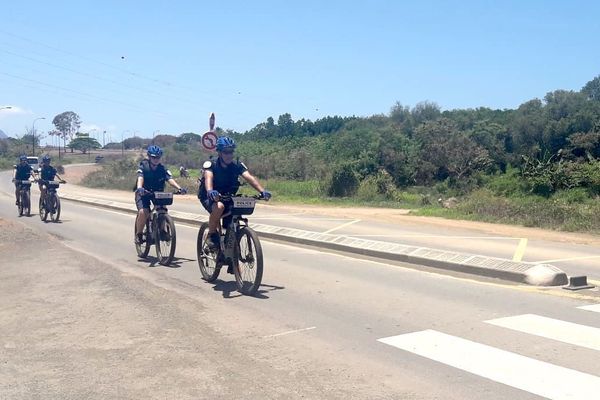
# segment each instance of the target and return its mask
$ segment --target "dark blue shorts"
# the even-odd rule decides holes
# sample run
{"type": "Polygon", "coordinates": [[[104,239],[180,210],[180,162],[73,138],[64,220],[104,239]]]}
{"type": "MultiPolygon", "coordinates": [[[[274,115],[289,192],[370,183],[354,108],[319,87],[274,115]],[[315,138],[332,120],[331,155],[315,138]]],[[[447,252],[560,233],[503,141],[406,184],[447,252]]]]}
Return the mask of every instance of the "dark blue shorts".
{"type": "Polygon", "coordinates": [[[214,207],[215,202],[209,198],[204,199],[200,198],[199,199],[202,205],[208,213],[211,213],[212,211],[213,205],[214,207]]]}
{"type": "Polygon", "coordinates": [[[142,209],[150,209],[151,205],[151,196],[146,195],[142,197],[139,193],[135,193],[135,201],[138,211],[142,209]]]}

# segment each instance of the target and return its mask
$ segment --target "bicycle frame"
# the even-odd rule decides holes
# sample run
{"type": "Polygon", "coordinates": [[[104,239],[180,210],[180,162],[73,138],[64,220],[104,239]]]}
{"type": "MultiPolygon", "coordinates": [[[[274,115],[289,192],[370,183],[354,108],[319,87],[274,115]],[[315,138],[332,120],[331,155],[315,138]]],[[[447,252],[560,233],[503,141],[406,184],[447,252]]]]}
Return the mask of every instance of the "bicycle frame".
{"type": "MultiPolygon", "coordinates": [[[[221,244],[221,250],[225,260],[233,260],[236,255],[235,249],[236,243],[236,237],[241,228],[248,225],[248,220],[239,215],[234,215],[231,219],[231,221],[228,226],[225,227],[224,239],[221,244]],[[240,225],[240,221],[244,223],[240,225]]],[[[231,212],[222,216],[222,219],[229,217],[231,217],[231,212]]]]}
{"type": "MultiPolygon", "coordinates": [[[[46,187],[46,191],[44,199],[44,205],[48,210],[48,205],[50,202],[51,195],[56,194],[57,194],[57,192],[56,188],[52,188],[46,187]]],[[[49,211],[51,211],[50,209],[49,211]]]]}

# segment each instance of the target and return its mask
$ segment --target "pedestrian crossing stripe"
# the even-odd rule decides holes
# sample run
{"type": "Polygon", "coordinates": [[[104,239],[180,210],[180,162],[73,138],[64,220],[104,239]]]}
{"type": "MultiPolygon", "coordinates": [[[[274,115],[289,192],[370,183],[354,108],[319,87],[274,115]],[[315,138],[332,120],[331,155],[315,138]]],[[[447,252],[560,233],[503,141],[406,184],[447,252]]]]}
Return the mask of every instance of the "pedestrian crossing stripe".
{"type": "Polygon", "coordinates": [[[522,315],[490,320],[484,322],[494,325],[562,342],[599,351],[600,351],[600,329],[588,326],[545,317],[533,314],[526,314],[522,315]]]}
{"type": "Polygon", "coordinates": [[[577,307],[580,309],[595,312],[600,312],[600,304],[595,304],[593,305],[589,305],[577,307]]]}
{"type": "Polygon", "coordinates": [[[553,400],[586,400],[597,398],[600,388],[600,378],[596,376],[527,357],[493,347],[446,334],[433,330],[426,330],[417,332],[377,339],[380,342],[465,371],[479,376],[553,400]]]}

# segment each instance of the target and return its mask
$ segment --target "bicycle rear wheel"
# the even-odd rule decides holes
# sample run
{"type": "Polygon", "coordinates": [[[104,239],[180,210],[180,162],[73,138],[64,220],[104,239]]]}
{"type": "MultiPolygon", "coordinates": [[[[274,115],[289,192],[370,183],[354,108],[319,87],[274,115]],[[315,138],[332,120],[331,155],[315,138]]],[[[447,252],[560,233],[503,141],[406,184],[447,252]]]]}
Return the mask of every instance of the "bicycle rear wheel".
{"type": "Polygon", "coordinates": [[[174,257],[176,246],[176,234],[175,225],[171,217],[167,214],[159,214],[156,220],[157,222],[154,233],[155,237],[155,242],[157,257],[161,265],[169,265],[172,261],[174,257]]]}
{"type": "Polygon", "coordinates": [[[197,239],[197,258],[200,271],[204,280],[211,282],[215,281],[219,275],[221,267],[218,262],[218,257],[219,251],[214,251],[210,250],[207,243],[209,227],[208,229],[208,223],[203,223],[200,228],[197,239]]]}
{"type": "MultiPolygon", "coordinates": [[[[137,238],[136,229],[136,225],[134,222],[134,241],[136,249],[137,254],[139,258],[146,258],[149,252],[151,244],[151,238],[149,234],[150,228],[150,222],[148,218],[142,232],[142,236],[144,239],[144,243],[138,243],[137,238]]],[[[137,222],[137,217],[136,220],[137,222]]]]}
{"type": "Polygon", "coordinates": [[[237,286],[239,291],[246,295],[254,295],[259,288],[262,280],[263,270],[263,254],[261,244],[255,231],[248,227],[242,227],[238,234],[236,248],[236,257],[234,271],[237,286]]]}
{"type": "Polygon", "coordinates": [[[55,193],[51,193],[50,203],[50,217],[53,222],[58,222],[60,218],[61,208],[59,196],[55,193]]]}

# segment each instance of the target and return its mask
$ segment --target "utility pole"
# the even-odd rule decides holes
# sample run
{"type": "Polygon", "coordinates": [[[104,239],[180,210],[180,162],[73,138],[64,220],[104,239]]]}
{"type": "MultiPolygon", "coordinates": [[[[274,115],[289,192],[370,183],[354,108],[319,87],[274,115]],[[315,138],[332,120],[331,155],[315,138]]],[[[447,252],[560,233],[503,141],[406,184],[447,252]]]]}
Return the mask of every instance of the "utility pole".
{"type": "Polygon", "coordinates": [[[35,156],[35,123],[37,120],[41,120],[45,119],[45,117],[42,117],[34,119],[32,126],[32,155],[35,156]]]}

